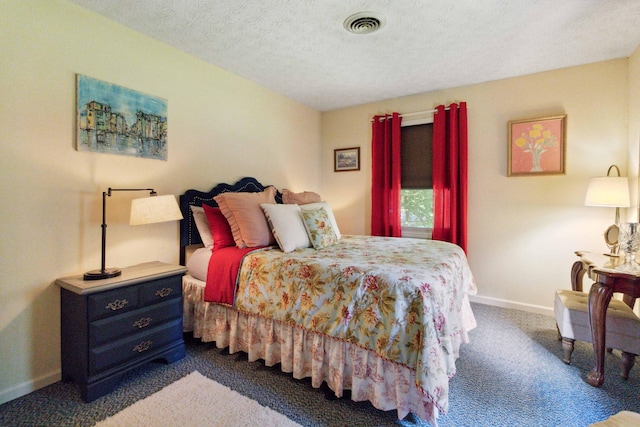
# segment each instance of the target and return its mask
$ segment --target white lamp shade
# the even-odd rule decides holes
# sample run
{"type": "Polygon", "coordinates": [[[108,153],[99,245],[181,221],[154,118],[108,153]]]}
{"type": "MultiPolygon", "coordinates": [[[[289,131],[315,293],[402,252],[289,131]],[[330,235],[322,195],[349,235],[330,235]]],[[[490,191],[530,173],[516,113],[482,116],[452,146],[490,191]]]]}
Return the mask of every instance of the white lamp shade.
{"type": "Polygon", "coordinates": [[[620,207],[630,207],[629,187],[627,177],[608,177],[595,177],[590,179],[585,199],[585,206],[591,206],[620,207]]]}
{"type": "Polygon", "coordinates": [[[174,195],[164,195],[162,196],[154,196],[136,199],[132,200],[130,218],[130,225],[139,225],[178,220],[183,218],[174,195]]]}

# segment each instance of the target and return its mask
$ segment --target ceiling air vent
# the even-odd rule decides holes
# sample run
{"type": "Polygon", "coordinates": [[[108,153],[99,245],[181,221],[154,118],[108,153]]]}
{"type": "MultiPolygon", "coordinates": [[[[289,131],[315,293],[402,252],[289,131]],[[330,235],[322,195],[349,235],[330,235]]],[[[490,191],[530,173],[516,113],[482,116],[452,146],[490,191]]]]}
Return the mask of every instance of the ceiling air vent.
{"type": "Polygon", "coordinates": [[[345,20],[343,25],[346,30],[355,34],[369,34],[378,30],[384,26],[384,18],[380,15],[374,12],[360,12],[350,16],[345,20]]]}

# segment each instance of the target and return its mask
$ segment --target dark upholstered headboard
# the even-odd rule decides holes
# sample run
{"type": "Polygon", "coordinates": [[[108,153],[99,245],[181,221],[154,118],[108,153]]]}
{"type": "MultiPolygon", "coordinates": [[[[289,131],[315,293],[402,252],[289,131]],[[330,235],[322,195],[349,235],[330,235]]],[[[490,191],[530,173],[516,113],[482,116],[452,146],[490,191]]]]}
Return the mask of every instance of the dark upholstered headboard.
{"type": "MultiPolygon", "coordinates": [[[[201,206],[203,203],[214,207],[218,206],[213,198],[217,195],[226,192],[261,192],[270,185],[262,184],[254,178],[250,177],[246,177],[233,184],[220,183],[207,192],[191,189],[179,196],[179,203],[183,218],[180,222],[180,261],[181,265],[185,265],[186,259],[186,247],[192,245],[201,244],[202,241],[196,227],[190,206],[201,206]]],[[[282,203],[282,196],[281,192],[277,190],[275,198],[277,203],[282,203]]]]}

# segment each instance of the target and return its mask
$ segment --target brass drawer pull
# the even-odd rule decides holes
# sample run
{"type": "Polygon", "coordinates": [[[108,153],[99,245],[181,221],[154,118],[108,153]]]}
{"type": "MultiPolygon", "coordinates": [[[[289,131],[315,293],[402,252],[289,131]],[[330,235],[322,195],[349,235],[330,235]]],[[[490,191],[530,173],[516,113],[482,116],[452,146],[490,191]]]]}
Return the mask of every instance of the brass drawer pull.
{"type": "Polygon", "coordinates": [[[160,290],[158,290],[155,294],[155,295],[161,297],[159,298],[163,298],[170,295],[173,291],[173,289],[171,288],[164,288],[160,290]]]}
{"type": "Polygon", "coordinates": [[[121,300],[116,300],[108,304],[107,304],[105,308],[110,309],[113,311],[119,310],[125,307],[125,305],[129,302],[125,299],[121,300]]]}
{"type": "Polygon", "coordinates": [[[141,353],[148,350],[151,346],[153,344],[152,341],[144,341],[134,347],[133,350],[135,352],[141,353]]]}
{"type": "Polygon", "coordinates": [[[140,329],[147,327],[151,323],[152,319],[151,317],[147,317],[145,318],[141,318],[132,324],[134,326],[140,329]]]}

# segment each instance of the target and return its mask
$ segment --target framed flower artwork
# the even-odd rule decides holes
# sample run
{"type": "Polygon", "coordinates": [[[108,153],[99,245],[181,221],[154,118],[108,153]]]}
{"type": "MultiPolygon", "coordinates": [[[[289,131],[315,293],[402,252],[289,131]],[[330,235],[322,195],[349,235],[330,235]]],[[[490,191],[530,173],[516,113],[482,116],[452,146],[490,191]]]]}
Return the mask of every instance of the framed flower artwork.
{"type": "Polygon", "coordinates": [[[509,121],[508,126],[508,169],[507,176],[536,175],[565,174],[566,140],[566,115],[509,121]]]}

